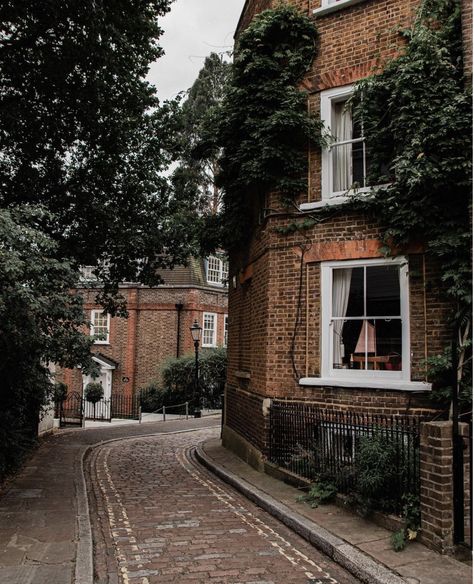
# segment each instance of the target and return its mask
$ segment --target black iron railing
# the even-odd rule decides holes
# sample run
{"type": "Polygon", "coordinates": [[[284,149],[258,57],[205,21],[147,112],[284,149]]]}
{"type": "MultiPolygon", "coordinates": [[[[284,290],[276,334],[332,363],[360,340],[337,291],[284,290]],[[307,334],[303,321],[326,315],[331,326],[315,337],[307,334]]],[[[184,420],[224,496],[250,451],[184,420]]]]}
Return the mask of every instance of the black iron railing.
{"type": "Polygon", "coordinates": [[[419,496],[419,456],[420,418],[411,416],[394,416],[322,409],[314,404],[273,400],[270,412],[270,434],[269,457],[270,461],[304,478],[315,480],[320,476],[336,484],[339,493],[352,493],[356,488],[359,474],[364,463],[362,458],[367,450],[368,440],[377,441],[384,454],[390,453],[390,497],[394,511],[401,511],[406,495],[419,496]]]}

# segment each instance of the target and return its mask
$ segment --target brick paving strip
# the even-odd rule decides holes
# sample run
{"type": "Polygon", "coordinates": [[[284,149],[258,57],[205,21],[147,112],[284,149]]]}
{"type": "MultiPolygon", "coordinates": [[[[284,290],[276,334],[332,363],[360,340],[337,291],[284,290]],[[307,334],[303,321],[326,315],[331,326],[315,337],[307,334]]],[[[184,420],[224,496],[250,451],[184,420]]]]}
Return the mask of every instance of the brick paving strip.
{"type": "Polygon", "coordinates": [[[91,502],[91,513],[94,542],[95,584],[151,584],[193,582],[264,584],[350,584],[358,581],[298,536],[198,465],[188,453],[195,445],[217,434],[217,430],[208,429],[185,433],[165,434],[140,438],[127,439],[102,445],[90,452],[85,465],[91,502]]]}

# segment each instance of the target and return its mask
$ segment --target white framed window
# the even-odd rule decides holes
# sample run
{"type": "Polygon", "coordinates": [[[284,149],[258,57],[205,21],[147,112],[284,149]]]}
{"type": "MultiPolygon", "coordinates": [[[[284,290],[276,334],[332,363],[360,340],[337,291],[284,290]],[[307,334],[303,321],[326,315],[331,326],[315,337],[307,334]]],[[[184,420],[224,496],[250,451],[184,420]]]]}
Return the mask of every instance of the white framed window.
{"type": "Polygon", "coordinates": [[[110,336],[110,314],[104,314],[102,310],[91,310],[91,318],[90,335],[96,338],[94,344],[109,344],[110,336]]]}
{"type": "Polygon", "coordinates": [[[353,92],[353,86],[349,85],[321,92],[321,118],[328,129],[330,136],[329,145],[322,150],[322,199],[329,199],[343,197],[354,190],[363,191],[369,190],[366,183],[368,161],[363,127],[359,124],[354,123],[350,106],[348,101],[353,92]]]}
{"type": "Polygon", "coordinates": [[[225,286],[228,279],[228,262],[221,258],[217,256],[209,256],[206,261],[206,278],[208,283],[212,284],[216,284],[221,286],[225,286]]]}
{"type": "Polygon", "coordinates": [[[82,266],[80,269],[80,281],[83,282],[93,282],[97,281],[97,276],[92,272],[95,270],[95,266],[82,266]]]}
{"type": "Polygon", "coordinates": [[[322,16],[346,7],[352,6],[361,3],[367,0],[321,0],[321,7],[313,9],[313,14],[316,16],[322,16]]]}
{"type": "Polygon", "coordinates": [[[214,313],[203,313],[203,318],[202,347],[215,347],[217,344],[217,315],[214,313]]]}
{"type": "Polygon", "coordinates": [[[409,316],[408,291],[408,270],[406,258],[401,257],[393,259],[357,260],[321,263],[322,336],[321,373],[323,378],[367,379],[382,378],[409,381],[410,377],[409,316]]]}
{"type": "Polygon", "coordinates": [[[226,347],[227,347],[228,343],[228,314],[224,315],[224,337],[223,346],[226,347]]]}

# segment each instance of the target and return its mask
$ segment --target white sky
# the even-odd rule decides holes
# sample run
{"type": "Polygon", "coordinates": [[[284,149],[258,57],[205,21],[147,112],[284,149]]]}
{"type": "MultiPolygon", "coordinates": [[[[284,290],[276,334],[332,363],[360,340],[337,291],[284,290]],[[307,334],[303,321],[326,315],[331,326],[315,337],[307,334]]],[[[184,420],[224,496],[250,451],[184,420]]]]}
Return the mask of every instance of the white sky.
{"type": "Polygon", "coordinates": [[[203,65],[205,57],[212,52],[219,53],[233,48],[233,37],[245,0],[175,0],[171,6],[171,12],[161,19],[159,23],[164,32],[159,42],[165,50],[165,55],[152,65],[147,79],[156,86],[158,97],[162,100],[175,97],[180,91],[187,90],[193,83],[203,65]]]}

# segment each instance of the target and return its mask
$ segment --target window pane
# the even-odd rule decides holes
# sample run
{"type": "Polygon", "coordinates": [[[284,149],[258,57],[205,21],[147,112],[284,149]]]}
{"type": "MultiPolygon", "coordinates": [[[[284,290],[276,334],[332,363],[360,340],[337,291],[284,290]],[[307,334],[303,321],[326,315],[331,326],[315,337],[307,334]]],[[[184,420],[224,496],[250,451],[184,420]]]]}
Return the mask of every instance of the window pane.
{"type": "Polygon", "coordinates": [[[351,283],[347,308],[345,316],[354,317],[364,315],[364,267],[352,268],[351,283]]]}
{"type": "Polygon", "coordinates": [[[364,146],[363,142],[358,142],[353,144],[352,145],[352,186],[358,187],[360,188],[365,186],[364,158],[364,146]]]}
{"type": "Polygon", "coordinates": [[[399,266],[375,266],[367,268],[367,316],[400,316],[400,289],[399,266]]]}
{"type": "Polygon", "coordinates": [[[361,319],[343,322],[339,336],[335,327],[337,321],[333,321],[333,369],[349,368],[363,370],[385,370],[397,371],[402,369],[402,339],[401,335],[402,329],[400,318],[391,319],[361,319]]]}

